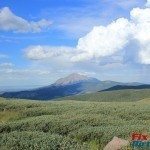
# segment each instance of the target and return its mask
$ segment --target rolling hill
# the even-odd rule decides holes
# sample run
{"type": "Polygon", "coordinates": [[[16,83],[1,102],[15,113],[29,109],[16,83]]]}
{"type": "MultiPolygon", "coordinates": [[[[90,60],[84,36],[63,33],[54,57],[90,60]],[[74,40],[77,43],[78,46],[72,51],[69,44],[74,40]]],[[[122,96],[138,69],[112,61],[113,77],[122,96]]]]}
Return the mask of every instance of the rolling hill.
{"type": "Polygon", "coordinates": [[[132,89],[150,89],[150,85],[143,84],[143,85],[134,86],[130,85],[117,85],[113,87],[103,90],[101,91],[112,91],[119,90],[132,89]]]}
{"type": "Polygon", "coordinates": [[[68,100],[83,101],[87,101],[104,102],[130,102],[139,101],[143,99],[150,98],[150,88],[148,89],[129,89],[117,90],[107,91],[103,91],[92,93],[79,95],[69,96],[57,99],[55,100],[60,100],[60,101],[64,100],[68,100]]]}

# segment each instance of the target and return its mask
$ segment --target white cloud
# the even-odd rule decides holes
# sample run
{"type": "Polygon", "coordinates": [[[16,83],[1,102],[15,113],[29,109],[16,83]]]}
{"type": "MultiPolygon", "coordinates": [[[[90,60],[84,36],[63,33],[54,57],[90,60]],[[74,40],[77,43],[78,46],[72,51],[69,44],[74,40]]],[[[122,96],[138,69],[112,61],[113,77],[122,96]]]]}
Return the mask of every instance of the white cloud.
{"type": "Polygon", "coordinates": [[[139,59],[140,59],[139,61],[144,64],[150,64],[150,43],[149,45],[150,41],[150,8],[142,9],[138,8],[134,8],[131,12],[131,18],[134,22],[135,26],[135,32],[133,36],[133,38],[137,40],[140,46],[139,53],[139,59]]]}
{"type": "Polygon", "coordinates": [[[114,54],[119,51],[123,50],[128,43],[132,43],[133,40],[136,40],[140,47],[141,48],[136,51],[139,51],[139,61],[140,63],[149,64],[150,60],[150,50],[149,46],[150,40],[150,8],[141,9],[139,8],[134,8],[130,13],[130,19],[120,18],[110,24],[106,26],[98,26],[94,27],[92,31],[85,36],[79,39],[77,47],[78,54],[73,57],[72,60],[75,61],[82,61],[91,59],[96,58],[100,58],[113,55],[114,54]]]}
{"type": "Polygon", "coordinates": [[[18,85],[19,89],[21,87],[25,88],[23,87],[27,86],[27,88],[33,87],[34,89],[37,85],[37,87],[40,85],[48,85],[46,84],[51,83],[51,75],[52,73],[49,68],[49,71],[48,69],[46,70],[42,68],[37,69],[37,68],[20,69],[18,69],[16,67],[12,68],[8,68],[2,69],[0,67],[0,75],[1,73],[0,80],[1,86],[9,86],[13,88],[14,86],[17,87],[18,85]]]}
{"type": "MultiPolygon", "coordinates": [[[[139,58],[138,62],[144,64],[150,64],[150,50],[149,46],[150,40],[150,8],[135,8],[131,10],[130,15],[130,19],[122,18],[120,18],[115,21],[114,21],[106,26],[97,26],[93,28],[93,30],[83,37],[79,39],[76,48],[68,47],[64,47],[38,46],[31,46],[27,48],[26,49],[26,57],[30,59],[38,59],[36,60],[58,57],[66,60],[66,58],[70,60],[72,62],[76,62],[95,59],[99,61],[103,59],[102,58],[114,56],[116,54],[120,51],[125,49],[129,44],[133,44],[133,40],[135,45],[135,41],[139,48],[136,50],[139,56],[138,58],[139,58]]],[[[125,50],[128,51],[130,50],[125,50]]]]}
{"type": "Polygon", "coordinates": [[[141,63],[146,64],[150,64],[150,44],[148,45],[143,49],[145,50],[141,50],[139,53],[139,57],[141,61],[141,63]]]}
{"type": "Polygon", "coordinates": [[[89,59],[94,57],[96,58],[103,57],[111,55],[124,47],[128,42],[129,41],[132,27],[131,23],[126,19],[122,18],[121,18],[105,27],[103,26],[98,26],[93,28],[93,30],[84,37],[79,39],[77,47],[77,50],[82,54],[79,54],[72,59],[75,61],[79,61],[83,59],[89,59]]]}
{"type": "Polygon", "coordinates": [[[150,0],[147,0],[146,7],[150,7],[150,0]]]}
{"type": "Polygon", "coordinates": [[[72,54],[75,50],[73,49],[75,48],[62,46],[58,47],[46,46],[37,45],[35,46],[31,46],[27,47],[24,51],[25,51],[25,56],[29,59],[36,60],[47,59],[61,56],[62,57],[64,55],[71,55],[71,52],[72,54]]]}
{"type": "Polygon", "coordinates": [[[32,21],[28,21],[18,16],[17,16],[12,12],[11,11],[8,7],[3,7],[5,8],[0,9],[0,30],[7,31],[22,32],[22,33],[27,32],[41,32],[43,28],[48,28],[51,24],[51,22],[47,20],[43,19],[41,20],[36,22],[32,21]]]}

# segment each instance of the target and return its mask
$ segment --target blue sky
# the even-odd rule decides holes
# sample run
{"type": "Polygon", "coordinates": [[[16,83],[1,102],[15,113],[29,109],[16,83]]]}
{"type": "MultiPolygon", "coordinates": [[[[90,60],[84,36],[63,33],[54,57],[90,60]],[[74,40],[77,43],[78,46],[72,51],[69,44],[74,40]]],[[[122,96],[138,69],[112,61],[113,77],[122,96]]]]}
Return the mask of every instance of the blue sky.
{"type": "Polygon", "coordinates": [[[0,74],[0,86],[8,86],[21,87],[28,86],[32,87],[42,85],[47,85],[53,82],[60,77],[76,72],[96,77],[102,80],[113,80],[125,82],[139,82],[150,83],[149,77],[150,71],[150,52],[149,47],[150,39],[148,35],[150,25],[149,6],[150,2],[145,0],[131,0],[133,1],[119,0],[116,1],[112,0],[53,0],[12,0],[0,0],[0,74]]]}

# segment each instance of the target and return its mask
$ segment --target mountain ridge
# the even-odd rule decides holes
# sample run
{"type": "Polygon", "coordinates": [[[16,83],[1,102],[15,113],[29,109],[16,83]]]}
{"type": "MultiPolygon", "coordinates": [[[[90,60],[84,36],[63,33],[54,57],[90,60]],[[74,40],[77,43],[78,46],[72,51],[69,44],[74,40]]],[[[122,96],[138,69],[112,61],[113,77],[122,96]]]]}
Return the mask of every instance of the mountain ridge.
{"type": "Polygon", "coordinates": [[[93,79],[98,80],[96,78],[92,78],[85,75],[80,74],[76,73],[73,73],[71,74],[66,77],[58,79],[53,85],[57,86],[62,85],[67,85],[77,83],[82,81],[91,80],[95,80],[93,79]]]}
{"type": "Polygon", "coordinates": [[[105,89],[101,91],[98,92],[107,91],[114,91],[119,90],[132,89],[136,89],[134,90],[139,89],[150,89],[150,85],[146,84],[141,84],[143,85],[117,85],[107,89],[105,89]]]}
{"type": "Polygon", "coordinates": [[[14,92],[5,92],[1,94],[0,95],[1,97],[8,98],[30,99],[37,100],[49,100],[62,97],[73,95],[77,95],[81,94],[97,92],[100,91],[105,90],[118,85],[142,85],[139,83],[124,83],[112,81],[101,81],[95,78],[90,77],[83,75],[75,73],[72,74],[66,77],[58,79],[55,83],[51,84],[51,85],[33,89],[31,90],[26,90],[14,92]]]}

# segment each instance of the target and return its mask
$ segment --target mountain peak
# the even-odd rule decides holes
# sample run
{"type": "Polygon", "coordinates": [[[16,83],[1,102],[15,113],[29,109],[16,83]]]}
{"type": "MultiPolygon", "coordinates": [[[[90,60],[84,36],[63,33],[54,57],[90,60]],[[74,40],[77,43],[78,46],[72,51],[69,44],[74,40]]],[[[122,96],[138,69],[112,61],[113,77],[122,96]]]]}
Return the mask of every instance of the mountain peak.
{"type": "Polygon", "coordinates": [[[71,74],[66,77],[58,79],[54,84],[55,85],[64,85],[71,84],[86,80],[91,79],[85,75],[82,75],[77,73],[73,73],[71,74]]]}

